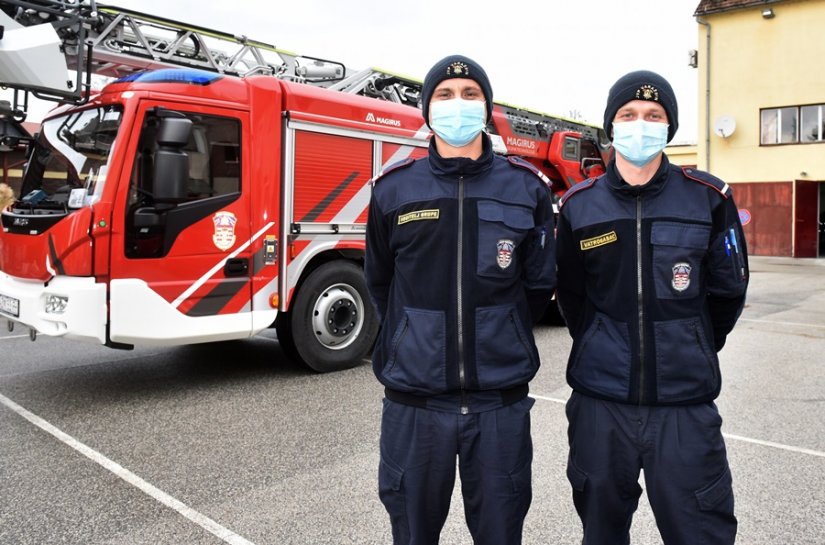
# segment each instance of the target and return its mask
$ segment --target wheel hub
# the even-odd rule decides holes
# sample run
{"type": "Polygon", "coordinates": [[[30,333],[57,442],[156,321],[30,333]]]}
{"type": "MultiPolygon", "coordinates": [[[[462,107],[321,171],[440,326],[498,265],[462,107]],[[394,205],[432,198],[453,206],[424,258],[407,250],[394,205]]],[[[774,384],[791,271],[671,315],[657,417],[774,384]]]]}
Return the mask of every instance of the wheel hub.
{"type": "Polygon", "coordinates": [[[356,339],[363,325],[364,315],[363,302],[355,289],[350,286],[342,284],[337,284],[324,291],[317,300],[313,310],[312,324],[315,335],[319,342],[329,349],[340,349],[346,347],[356,339]]]}
{"type": "Polygon", "coordinates": [[[328,312],[328,317],[327,324],[333,335],[338,336],[345,336],[355,327],[357,318],[357,310],[351,300],[347,299],[339,299],[331,306],[328,312]]]}

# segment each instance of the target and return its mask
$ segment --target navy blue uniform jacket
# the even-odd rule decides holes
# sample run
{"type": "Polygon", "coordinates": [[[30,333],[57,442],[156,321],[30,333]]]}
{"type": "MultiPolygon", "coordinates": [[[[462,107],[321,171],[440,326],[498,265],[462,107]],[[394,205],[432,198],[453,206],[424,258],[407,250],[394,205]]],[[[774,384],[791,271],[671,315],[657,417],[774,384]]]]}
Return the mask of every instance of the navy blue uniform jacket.
{"type": "Polygon", "coordinates": [[[440,157],[431,141],[428,157],[395,164],[375,181],[369,210],[365,269],[368,288],[382,324],[373,355],[374,372],[391,400],[445,411],[476,412],[499,407],[527,396],[527,384],[540,367],[531,327],[550,301],[555,284],[554,219],[549,189],[532,166],[518,159],[507,159],[493,154],[488,136],[484,135],[483,155],[477,160],[440,157]]]}
{"type": "Polygon", "coordinates": [[[748,278],[747,249],[736,207],[727,184],[705,172],[672,166],[664,155],[661,167],[651,181],[642,186],[631,186],[621,179],[613,161],[604,175],[575,186],[562,197],[557,240],[558,300],[574,342],[567,368],[567,381],[574,390],[608,400],[649,405],[672,405],[698,403],[714,399],[720,391],[721,381],[717,355],[743,308],[748,278]]]}

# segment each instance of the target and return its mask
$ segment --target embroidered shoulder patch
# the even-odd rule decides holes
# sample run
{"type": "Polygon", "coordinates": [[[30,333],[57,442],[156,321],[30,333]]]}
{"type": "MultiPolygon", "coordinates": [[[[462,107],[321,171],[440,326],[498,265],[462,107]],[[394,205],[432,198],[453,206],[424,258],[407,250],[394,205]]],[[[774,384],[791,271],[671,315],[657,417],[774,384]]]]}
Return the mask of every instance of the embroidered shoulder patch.
{"type": "Polygon", "coordinates": [[[420,210],[404,214],[398,217],[397,224],[400,225],[413,221],[430,220],[439,220],[440,209],[430,209],[428,210],[420,210]]]}
{"type": "Polygon", "coordinates": [[[582,251],[590,250],[605,245],[619,241],[615,230],[608,233],[580,241],[580,247],[582,251]]]}
{"type": "Polygon", "coordinates": [[[690,277],[692,268],[690,264],[685,262],[680,262],[673,265],[672,269],[673,275],[671,282],[672,287],[678,292],[684,292],[690,285],[691,278],[690,277]]]}

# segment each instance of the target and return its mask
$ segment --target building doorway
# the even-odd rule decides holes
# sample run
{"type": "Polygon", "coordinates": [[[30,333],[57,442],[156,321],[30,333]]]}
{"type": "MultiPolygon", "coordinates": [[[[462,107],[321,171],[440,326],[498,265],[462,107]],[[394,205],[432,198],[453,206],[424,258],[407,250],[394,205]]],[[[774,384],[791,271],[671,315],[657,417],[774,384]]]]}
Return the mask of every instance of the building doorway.
{"type": "Polygon", "coordinates": [[[796,180],[794,186],[794,257],[805,258],[818,257],[819,253],[820,197],[820,183],[814,181],[796,180]]]}
{"type": "Polygon", "coordinates": [[[825,183],[819,183],[819,212],[818,217],[819,221],[818,226],[818,230],[819,234],[818,239],[819,249],[817,254],[821,257],[825,257],[825,183]]]}

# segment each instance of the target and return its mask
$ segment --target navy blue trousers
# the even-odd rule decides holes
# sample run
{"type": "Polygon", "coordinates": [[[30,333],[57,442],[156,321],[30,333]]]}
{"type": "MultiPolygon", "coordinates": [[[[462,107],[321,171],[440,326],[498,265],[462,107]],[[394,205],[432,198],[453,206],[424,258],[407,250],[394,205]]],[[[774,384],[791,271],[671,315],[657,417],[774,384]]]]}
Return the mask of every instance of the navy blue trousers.
{"type": "Polygon", "coordinates": [[[390,516],[394,545],[436,545],[448,514],[455,481],[457,459],[460,476],[466,522],[475,545],[521,545],[523,522],[530,506],[532,495],[531,481],[532,447],[529,412],[535,400],[526,398],[518,402],[495,410],[464,415],[419,408],[384,400],[380,440],[379,495],[390,516]]]}
{"type": "Polygon", "coordinates": [[[737,529],[731,478],[721,426],[722,420],[714,403],[672,407],[655,407],[619,404],[596,399],[574,392],[567,403],[568,433],[570,449],[567,474],[573,490],[574,503],[583,525],[583,545],[628,545],[632,517],[642,491],[638,483],[640,470],[644,469],[648,497],[664,545],[729,545],[734,543],[737,529]]]}

